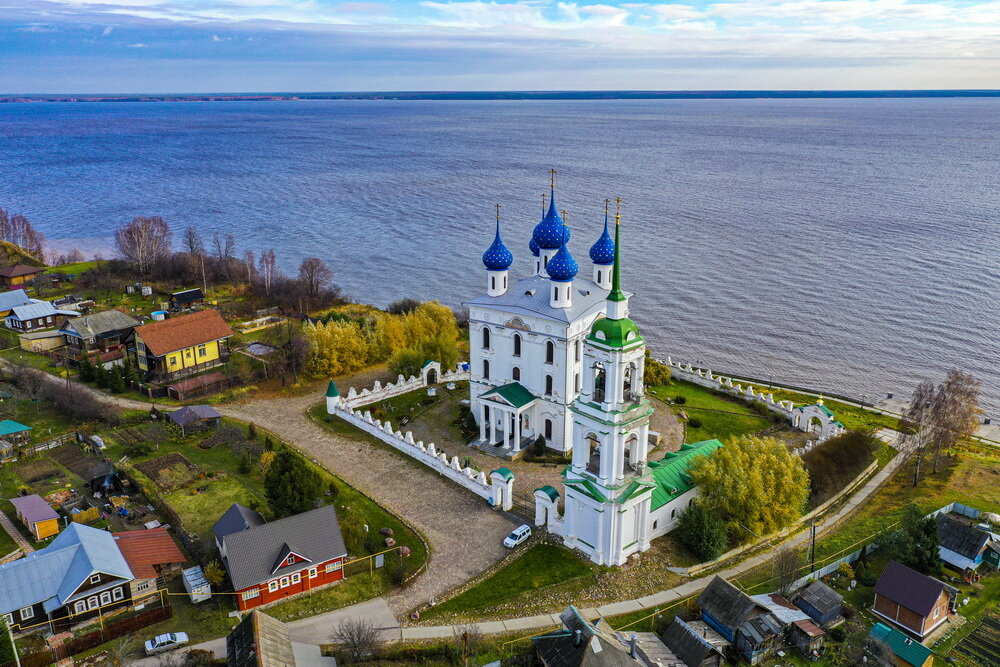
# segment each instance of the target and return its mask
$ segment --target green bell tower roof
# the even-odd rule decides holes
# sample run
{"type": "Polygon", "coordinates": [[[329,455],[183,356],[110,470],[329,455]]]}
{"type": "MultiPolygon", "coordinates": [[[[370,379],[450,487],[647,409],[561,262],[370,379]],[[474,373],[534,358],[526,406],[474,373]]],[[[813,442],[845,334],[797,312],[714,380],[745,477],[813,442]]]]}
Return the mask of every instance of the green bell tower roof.
{"type": "MultiPolygon", "coordinates": [[[[605,347],[618,348],[629,348],[642,344],[643,340],[634,321],[624,316],[626,297],[621,289],[620,226],[620,214],[616,205],[614,251],[614,260],[612,278],[612,288],[607,297],[608,305],[608,316],[595,321],[587,338],[589,342],[605,347]]],[[[616,204],[620,204],[620,200],[616,200],[616,204]]]]}

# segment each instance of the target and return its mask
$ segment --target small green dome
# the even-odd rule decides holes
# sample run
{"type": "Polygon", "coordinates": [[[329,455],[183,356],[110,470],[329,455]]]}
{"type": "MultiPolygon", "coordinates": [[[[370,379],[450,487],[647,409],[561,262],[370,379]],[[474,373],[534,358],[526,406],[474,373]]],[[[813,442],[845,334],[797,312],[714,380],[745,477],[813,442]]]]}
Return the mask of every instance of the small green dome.
{"type": "Polygon", "coordinates": [[[327,392],[326,393],[326,397],[337,397],[341,395],[334,381],[330,379],[328,386],[327,392]]]}
{"type": "Polygon", "coordinates": [[[588,340],[599,345],[614,348],[623,348],[641,344],[643,340],[639,333],[637,325],[629,318],[617,319],[612,319],[604,317],[595,321],[588,336],[588,340]]]}

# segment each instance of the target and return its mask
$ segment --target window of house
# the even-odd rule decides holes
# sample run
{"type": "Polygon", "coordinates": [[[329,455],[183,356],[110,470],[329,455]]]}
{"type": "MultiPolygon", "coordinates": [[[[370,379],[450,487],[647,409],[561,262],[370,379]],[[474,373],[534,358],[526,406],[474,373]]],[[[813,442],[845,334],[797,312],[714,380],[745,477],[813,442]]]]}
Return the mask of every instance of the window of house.
{"type": "Polygon", "coordinates": [[[280,578],[280,587],[283,588],[288,587],[290,584],[290,580],[288,576],[285,576],[280,578]]]}
{"type": "Polygon", "coordinates": [[[675,518],[676,514],[676,509],[675,509],[671,511],[671,519],[675,518]]]}
{"type": "Polygon", "coordinates": [[[545,363],[554,363],[554,359],[555,347],[553,341],[547,341],[546,344],[545,363]]]}
{"type": "Polygon", "coordinates": [[[551,419],[546,419],[544,423],[544,433],[546,440],[551,440],[553,428],[551,419]]]}
{"type": "Polygon", "coordinates": [[[294,555],[290,554],[289,555],[286,559],[286,564],[289,565],[294,564],[295,560],[294,555]]]}
{"type": "Polygon", "coordinates": [[[490,348],[490,330],[484,327],[482,331],[482,346],[485,350],[490,348]]]}
{"type": "Polygon", "coordinates": [[[291,583],[293,584],[297,584],[301,582],[302,577],[301,573],[296,572],[298,573],[293,573],[291,576],[291,583]]]}
{"type": "Polygon", "coordinates": [[[147,590],[150,588],[151,582],[148,580],[144,580],[137,583],[136,589],[139,593],[147,590]]]}
{"type": "Polygon", "coordinates": [[[114,601],[121,601],[124,597],[124,592],[123,588],[119,587],[112,591],[112,597],[114,601]]]}
{"type": "Polygon", "coordinates": [[[268,582],[268,591],[272,593],[277,591],[279,586],[277,579],[272,581],[268,582]]]}
{"type": "Polygon", "coordinates": [[[89,583],[93,584],[97,584],[101,582],[101,578],[100,574],[93,574],[89,579],[89,583]]]}
{"type": "Polygon", "coordinates": [[[483,360],[483,378],[488,380],[490,377],[490,369],[489,360],[483,360]]]}
{"type": "Polygon", "coordinates": [[[513,367],[512,372],[512,379],[515,381],[520,381],[521,377],[520,369],[517,367],[513,367]]]}
{"type": "Polygon", "coordinates": [[[575,361],[578,362],[581,360],[581,352],[582,344],[579,338],[575,343],[575,361]]]}
{"type": "Polygon", "coordinates": [[[203,357],[207,356],[207,349],[206,345],[202,345],[198,347],[198,355],[199,357],[203,357]]]}
{"type": "Polygon", "coordinates": [[[939,614],[940,614],[940,610],[939,608],[935,608],[933,612],[933,617],[934,619],[938,618],[939,614]]]}
{"type": "Polygon", "coordinates": [[[171,365],[175,365],[178,363],[178,359],[175,357],[170,357],[169,360],[169,364],[171,365]]]}
{"type": "Polygon", "coordinates": [[[553,393],[553,377],[549,375],[545,375],[545,394],[550,395],[553,393]]]}
{"type": "Polygon", "coordinates": [[[33,618],[35,614],[34,610],[35,609],[31,606],[20,609],[20,617],[21,621],[26,620],[33,618]]]}
{"type": "Polygon", "coordinates": [[[87,608],[86,602],[81,600],[76,602],[74,606],[74,613],[79,614],[86,612],[87,608]]]}
{"type": "Polygon", "coordinates": [[[513,338],[513,356],[521,356],[522,340],[520,334],[515,334],[513,338]]]}
{"type": "Polygon", "coordinates": [[[654,521],[652,525],[653,530],[656,530],[658,523],[658,521],[654,521]]]}
{"type": "Polygon", "coordinates": [[[326,573],[333,572],[341,569],[342,565],[341,561],[336,561],[327,564],[325,568],[326,573]]]}
{"type": "Polygon", "coordinates": [[[313,567],[308,569],[308,577],[309,579],[316,578],[318,575],[318,569],[315,567],[313,567]]]}
{"type": "Polygon", "coordinates": [[[88,610],[94,609],[98,607],[98,596],[93,596],[88,598],[87,602],[88,610]]]}
{"type": "Polygon", "coordinates": [[[259,596],[259,589],[256,588],[243,592],[242,597],[243,601],[249,600],[255,598],[259,596]]]}
{"type": "Polygon", "coordinates": [[[100,595],[100,603],[102,607],[108,605],[112,602],[111,593],[108,591],[103,591],[100,595]]]}
{"type": "Polygon", "coordinates": [[[575,392],[579,393],[581,389],[581,377],[580,373],[576,373],[574,382],[575,392]]]}

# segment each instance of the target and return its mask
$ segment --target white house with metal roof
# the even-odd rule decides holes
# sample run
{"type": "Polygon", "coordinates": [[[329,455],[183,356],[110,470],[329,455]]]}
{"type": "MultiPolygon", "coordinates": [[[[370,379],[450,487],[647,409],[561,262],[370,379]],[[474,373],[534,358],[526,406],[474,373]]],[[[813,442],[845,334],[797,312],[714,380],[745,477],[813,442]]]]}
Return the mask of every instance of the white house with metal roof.
{"type": "Polygon", "coordinates": [[[502,240],[498,215],[494,242],[483,255],[487,284],[486,294],[467,301],[470,318],[470,404],[481,431],[476,444],[497,447],[511,456],[542,434],[550,448],[569,453],[573,443],[573,424],[568,412],[583,387],[583,344],[594,322],[604,315],[606,298],[611,287],[611,267],[614,249],[605,218],[605,230],[589,252],[594,265],[590,278],[577,277],[579,267],[567,248],[571,233],[556,209],[553,181],[547,212],[534,230],[529,246],[534,258],[532,275],[513,282],[508,273],[514,257],[502,240]]]}

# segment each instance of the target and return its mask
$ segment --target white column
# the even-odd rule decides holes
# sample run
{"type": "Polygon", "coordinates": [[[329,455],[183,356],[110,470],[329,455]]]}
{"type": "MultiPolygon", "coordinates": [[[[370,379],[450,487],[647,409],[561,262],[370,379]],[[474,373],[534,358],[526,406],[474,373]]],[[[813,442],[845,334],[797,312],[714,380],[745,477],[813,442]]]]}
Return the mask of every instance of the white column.
{"type": "Polygon", "coordinates": [[[514,450],[519,452],[521,445],[521,413],[517,410],[514,415],[514,450]]]}
{"type": "Polygon", "coordinates": [[[502,413],[503,425],[503,446],[506,450],[512,446],[509,440],[510,420],[510,415],[505,412],[502,413]]]}
{"type": "Polygon", "coordinates": [[[492,445],[496,442],[496,417],[498,410],[494,407],[490,412],[490,422],[489,427],[490,437],[489,444],[492,445]]]}
{"type": "Polygon", "coordinates": [[[479,420],[480,440],[486,441],[486,429],[487,425],[486,420],[486,406],[482,403],[480,403],[479,420]]]}

